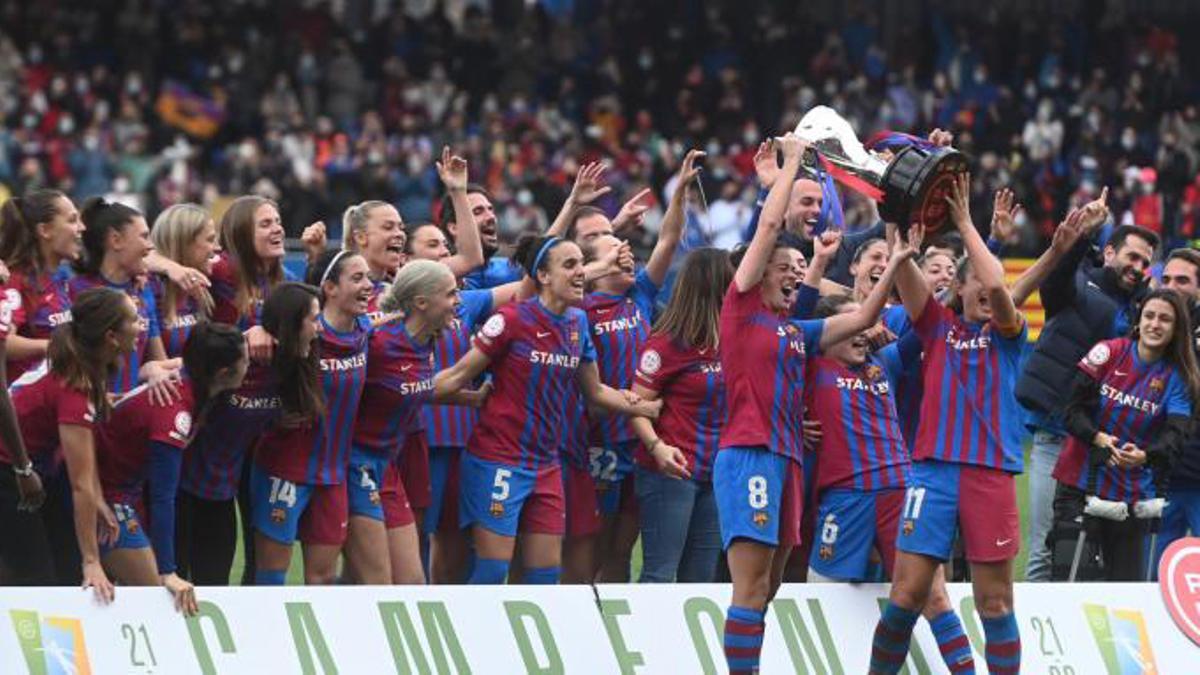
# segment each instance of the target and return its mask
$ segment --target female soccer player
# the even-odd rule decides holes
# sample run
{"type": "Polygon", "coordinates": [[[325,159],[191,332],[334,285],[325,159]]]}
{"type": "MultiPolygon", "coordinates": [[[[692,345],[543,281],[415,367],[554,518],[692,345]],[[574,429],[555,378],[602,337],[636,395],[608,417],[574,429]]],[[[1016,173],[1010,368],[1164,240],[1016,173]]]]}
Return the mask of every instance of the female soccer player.
{"type": "Polygon", "coordinates": [[[277,344],[269,364],[251,363],[240,387],[217,398],[207,416],[207,423],[196,433],[184,452],[177,507],[176,556],[180,576],[203,587],[228,584],[235,551],[237,531],[235,502],[245,458],[262,434],[273,425],[299,425],[313,420],[323,404],[315,343],[320,309],[317,289],[304,284],[286,281],[274,289],[263,304],[262,325],[277,344]]]}
{"type": "Polygon", "coordinates": [[[633,392],[645,400],[663,399],[663,409],[655,424],[637,416],[631,421],[641,443],[636,453],[636,482],[643,556],[640,582],[713,582],[720,550],[720,533],[711,476],[725,410],[725,384],[719,356],[718,324],[723,296],[734,274],[727,251],[707,248],[691,251],[679,271],[674,293],[641,352],[633,392]]]}
{"type": "Polygon", "coordinates": [[[11,331],[7,339],[8,374],[13,380],[45,358],[53,328],[71,320],[68,284],[70,270],[61,263],[76,261],[82,253],[82,237],[85,227],[75,206],[67,196],[55,190],[36,190],[23,197],[11,197],[0,209],[0,258],[10,270],[10,278],[4,288],[4,302],[11,308],[11,331]]]}
{"type": "Polygon", "coordinates": [[[953,221],[963,239],[968,257],[958,268],[948,307],[940,305],[916,265],[905,263],[897,279],[898,290],[923,348],[924,395],[914,452],[911,482],[905,496],[890,600],[876,629],[871,658],[871,672],[896,672],[903,665],[915,620],[926,603],[938,566],[949,558],[956,529],[961,531],[986,640],[985,656],[990,673],[1016,673],[1020,663],[1020,637],[1012,610],[1012,561],[1018,549],[1019,526],[1013,474],[1022,471],[1021,424],[1013,391],[1027,328],[1005,284],[1003,270],[971,222],[968,204],[969,177],[958,178],[948,198],[953,221]]]}
{"type": "Polygon", "coordinates": [[[523,582],[531,584],[558,582],[565,515],[558,451],[565,413],[564,392],[578,381],[589,403],[613,412],[654,417],[662,403],[649,403],[601,384],[585,316],[577,307],[583,301],[583,254],[575,244],[555,237],[528,238],[522,240],[515,257],[538,287],[538,297],[505,307],[486,321],[467,355],[435,378],[435,391],[439,397],[463,389],[491,365],[494,387],[460,465],[460,526],[471,527],[477,557],[470,578],[471,583],[504,583],[512,559],[518,528],[522,533],[523,582]]]}
{"type": "Polygon", "coordinates": [[[309,271],[309,280],[321,290],[323,301],[319,321],[318,344],[325,408],[314,422],[301,426],[272,429],[262,440],[252,468],[253,519],[256,532],[256,584],[281,585],[284,581],[294,541],[299,537],[304,545],[305,581],[309,584],[330,584],[335,579],[337,559],[345,540],[348,515],[346,479],[354,421],[365,381],[370,327],[365,315],[373,286],[366,261],[361,255],[333,249],[321,255],[309,271]]]}
{"type": "MultiPolygon", "coordinates": [[[[638,535],[637,508],[633,475],[634,456],[638,441],[628,417],[589,413],[589,444],[584,455],[563,454],[568,517],[567,537],[564,542],[564,583],[590,583],[598,579],[611,582],[628,582],[630,553],[638,535]]],[[[677,186],[661,224],[659,236],[644,268],[637,272],[631,255],[619,272],[596,279],[582,304],[591,328],[602,382],[615,389],[632,388],[638,355],[650,332],[655,299],[668,273],[675,250],[683,234],[685,193],[699,171],[695,164],[705,153],[691,149],[680,162],[677,186]]],[[[613,234],[602,234],[582,245],[586,262],[598,261],[627,245],[613,234]]],[[[614,229],[602,210],[584,206],[574,216],[575,231],[584,218],[603,233],[614,229]]]]}
{"type": "Polygon", "coordinates": [[[138,277],[147,274],[146,257],[152,249],[149,237],[149,229],[143,216],[134,209],[119,203],[110,203],[96,196],[85,201],[80,215],[86,226],[83,236],[84,255],[74,263],[78,274],[69,281],[72,298],[87,289],[104,286],[119,290],[130,296],[139,312],[139,334],[137,346],[124,360],[110,382],[110,390],[117,395],[128,392],[140,381],[147,381],[155,388],[174,376],[179,367],[178,359],[168,360],[161,336],[155,299],[150,289],[139,283],[138,277]]]}
{"type": "MultiPolygon", "coordinates": [[[[1058,485],[1055,501],[1055,522],[1078,532],[1077,518],[1093,515],[1107,581],[1145,580],[1144,545],[1147,519],[1161,517],[1166,482],[1174,457],[1188,434],[1200,383],[1191,337],[1190,320],[1185,300],[1173,290],[1159,289],[1148,295],[1141,306],[1138,323],[1130,337],[1098,342],[1080,362],[1073,392],[1064,414],[1070,435],[1053,473],[1058,485]]],[[[1071,560],[1054,560],[1054,569],[1069,569],[1071,560]]],[[[1070,546],[1052,546],[1054,553],[1070,553],[1070,546]]]]}
{"type": "MultiPolygon", "coordinates": [[[[159,215],[150,231],[151,241],[158,255],[185,267],[197,270],[206,275],[210,274],[217,243],[216,227],[209,212],[196,204],[177,204],[169,207],[159,215]]],[[[154,297],[165,350],[169,358],[181,357],[188,336],[195,325],[207,319],[212,307],[207,307],[193,295],[186,294],[163,273],[150,273],[149,286],[154,297]]]]}
{"type": "Polygon", "coordinates": [[[377,300],[386,285],[404,263],[407,238],[403,222],[397,210],[389,203],[377,200],[368,200],[347,208],[343,215],[343,248],[349,251],[360,253],[367,262],[374,285],[374,294],[370,309],[371,313],[377,313],[377,300]]]}
{"type": "MultiPolygon", "coordinates": [[[[92,426],[107,415],[110,407],[107,392],[107,379],[125,354],[133,350],[138,331],[138,317],[132,301],[125,294],[104,287],[85,291],[77,297],[73,310],[78,321],[61,325],[53,333],[48,350],[49,360],[12,383],[12,403],[20,419],[26,458],[22,459],[20,445],[5,437],[0,454],[0,476],[8,476],[8,468],[32,470],[31,459],[46,476],[62,470],[55,463],[54,453],[61,448],[70,484],[74,515],[73,533],[82,559],[83,587],[94,587],[98,598],[108,603],[113,597],[113,587],[101,565],[97,533],[101,524],[104,536],[115,536],[115,521],[99,494],[92,426]]],[[[79,559],[54,550],[46,527],[58,524],[44,521],[34,512],[21,513],[8,485],[0,487],[0,517],[5,535],[0,540],[0,557],[11,576],[11,583],[51,585],[71,576],[57,561],[79,559]]],[[[77,566],[73,577],[80,577],[77,566]]]]}
{"type": "MultiPolygon", "coordinates": [[[[346,553],[353,575],[360,583],[375,584],[397,583],[420,584],[425,582],[414,516],[406,498],[403,484],[396,486],[401,511],[399,527],[384,529],[384,510],[379,493],[389,463],[395,462],[408,434],[419,425],[421,408],[434,400],[432,350],[438,335],[455,320],[459,298],[458,284],[449,268],[436,262],[418,260],[406,264],[381,300],[381,309],[389,314],[373,330],[368,357],[367,379],[356,422],[349,483],[350,522],[346,553]],[[400,540],[401,545],[391,550],[400,559],[389,562],[388,534],[400,540]]],[[[477,392],[456,392],[451,398],[477,407],[482,401],[477,392]]]]}
{"type": "Polygon", "coordinates": [[[96,431],[100,481],[104,499],[115,515],[121,530],[116,540],[102,547],[104,566],[114,578],[130,586],[164,586],[174,597],[177,609],[190,616],[198,611],[193,585],[176,574],[175,547],[175,507],[183,450],[195,434],[209,422],[208,414],[219,399],[242,384],[248,364],[244,339],[239,330],[224,324],[205,323],[193,328],[183,350],[184,374],[179,384],[179,398],[164,406],[152,403],[146,386],[133,390],[114,405],[111,416],[96,431]],[[148,513],[148,521],[141,516],[148,513]]]}
{"type": "Polygon", "coordinates": [[[799,250],[777,242],[790,192],[808,143],[791,134],[772,142],[782,151],[784,163],[766,201],[754,238],[745,250],[723,301],[719,332],[722,345],[739,345],[721,350],[722,369],[726,380],[727,419],[722,427],[713,478],[722,536],[733,581],[733,595],[725,626],[726,657],[731,672],[751,672],[759,666],[765,606],[777,589],[792,548],[799,540],[802,480],[804,373],[806,354],[821,344],[833,344],[870,326],[882,308],[895,266],[890,266],[858,312],[812,322],[795,322],[788,319],[800,283],[799,250]]]}

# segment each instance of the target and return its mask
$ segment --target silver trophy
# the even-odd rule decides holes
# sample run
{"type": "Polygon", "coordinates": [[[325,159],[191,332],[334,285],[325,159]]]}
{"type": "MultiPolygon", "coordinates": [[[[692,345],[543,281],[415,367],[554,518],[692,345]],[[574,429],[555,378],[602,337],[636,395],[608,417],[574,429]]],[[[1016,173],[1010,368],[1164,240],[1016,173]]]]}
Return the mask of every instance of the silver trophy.
{"type": "Polygon", "coordinates": [[[814,174],[821,165],[821,158],[831,166],[830,172],[839,181],[877,201],[881,217],[905,230],[914,222],[923,223],[928,233],[940,230],[948,221],[949,211],[945,199],[955,178],[968,170],[967,156],[953,148],[914,144],[894,151],[878,152],[866,149],[859,140],[850,123],[829,107],[817,106],[807,112],[796,127],[795,134],[810,142],[812,155],[805,159],[805,167],[814,174]]]}

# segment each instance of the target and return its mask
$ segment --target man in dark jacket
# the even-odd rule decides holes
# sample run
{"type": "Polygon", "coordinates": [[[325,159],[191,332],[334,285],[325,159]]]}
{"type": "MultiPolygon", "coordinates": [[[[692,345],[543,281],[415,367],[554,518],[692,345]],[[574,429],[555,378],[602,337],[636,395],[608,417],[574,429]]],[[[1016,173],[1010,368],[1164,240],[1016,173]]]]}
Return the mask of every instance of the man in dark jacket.
{"type": "MultiPolygon", "coordinates": [[[[1157,570],[1157,561],[1169,544],[1191,532],[1192,536],[1200,536],[1200,430],[1193,429],[1190,440],[1184,445],[1173,466],[1167,497],[1168,501],[1158,536],[1154,570],[1157,570]]],[[[1168,257],[1162,273],[1162,285],[1178,292],[1185,296],[1191,309],[1191,327],[1195,336],[1194,346],[1200,358],[1200,251],[1185,248],[1172,251],[1168,257]]]]}
{"type": "Polygon", "coordinates": [[[1018,381],[1016,391],[1017,400],[1029,411],[1028,424],[1034,436],[1029,466],[1030,516],[1029,559],[1025,579],[1032,581],[1050,581],[1050,555],[1045,541],[1053,523],[1052,507],[1055,483],[1051,475],[1066,436],[1062,414],[1079,359],[1098,341],[1126,334],[1134,323],[1133,311],[1147,287],[1145,279],[1159,238],[1150,231],[1134,226],[1120,226],[1114,231],[1103,249],[1101,265],[1095,266],[1085,259],[1091,248],[1089,240],[1081,240],[1056,266],[1039,288],[1047,321],[1018,381]]]}

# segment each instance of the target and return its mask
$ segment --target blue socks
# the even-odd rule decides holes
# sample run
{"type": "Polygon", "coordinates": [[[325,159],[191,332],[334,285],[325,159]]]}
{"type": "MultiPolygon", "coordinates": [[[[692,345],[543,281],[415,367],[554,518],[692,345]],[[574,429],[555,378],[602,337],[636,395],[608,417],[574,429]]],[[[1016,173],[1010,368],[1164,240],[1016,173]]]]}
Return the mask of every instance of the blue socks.
{"type": "Polygon", "coordinates": [[[285,586],[286,570],[270,570],[256,569],[254,577],[255,579],[255,585],[262,586],[285,586]]]}
{"type": "Polygon", "coordinates": [[[897,673],[903,666],[908,653],[913,628],[919,616],[919,613],[902,608],[889,602],[883,611],[873,637],[870,665],[870,673],[892,674],[897,673]]]}
{"type": "Polygon", "coordinates": [[[728,609],[724,633],[724,650],[730,675],[758,673],[764,633],[764,611],[730,605],[728,609]]]}
{"type": "Polygon", "coordinates": [[[980,617],[985,637],[985,657],[989,672],[993,675],[1014,675],[1020,671],[1021,649],[1019,630],[1014,614],[1010,613],[999,617],[980,617]]]}
{"type": "Polygon", "coordinates": [[[523,574],[523,583],[531,585],[553,585],[558,584],[561,572],[561,567],[544,567],[542,568],[525,568],[523,574]]]}
{"type": "Polygon", "coordinates": [[[510,562],[505,560],[482,558],[476,558],[468,582],[470,584],[498,585],[504,584],[507,578],[510,562]]]}
{"type": "Polygon", "coordinates": [[[948,610],[929,621],[943,659],[950,672],[956,675],[975,674],[974,662],[970,644],[962,625],[956,613],[952,610],[948,610]]]}

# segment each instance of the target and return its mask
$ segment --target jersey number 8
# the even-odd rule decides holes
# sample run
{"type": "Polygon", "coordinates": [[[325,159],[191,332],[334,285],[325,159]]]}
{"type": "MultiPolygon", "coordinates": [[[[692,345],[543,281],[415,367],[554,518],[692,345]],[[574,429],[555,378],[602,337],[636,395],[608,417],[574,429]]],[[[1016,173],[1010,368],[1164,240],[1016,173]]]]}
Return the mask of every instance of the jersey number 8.
{"type": "Polygon", "coordinates": [[[768,504],[767,482],[764,476],[758,475],[750,477],[748,481],[748,501],[750,508],[758,510],[767,508],[768,504]]]}

